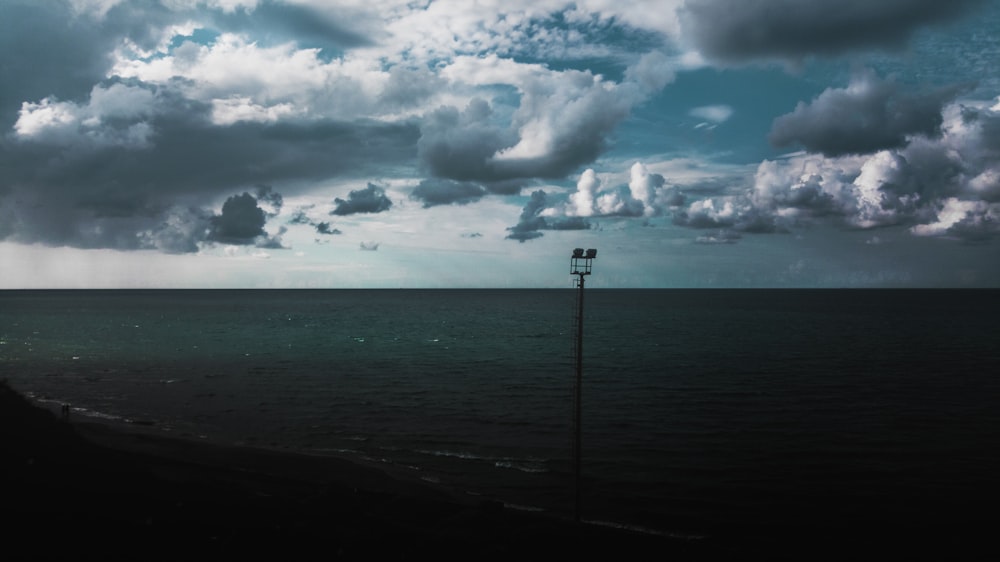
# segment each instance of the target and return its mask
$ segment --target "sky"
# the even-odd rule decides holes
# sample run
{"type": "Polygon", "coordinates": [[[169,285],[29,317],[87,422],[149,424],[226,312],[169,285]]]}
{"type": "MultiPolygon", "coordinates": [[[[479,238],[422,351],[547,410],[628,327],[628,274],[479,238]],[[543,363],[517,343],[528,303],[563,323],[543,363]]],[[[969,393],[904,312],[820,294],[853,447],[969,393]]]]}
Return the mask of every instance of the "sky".
{"type": "Polygon", "coordinates": [[[829,287],[1000,287],[1000,0],[436,0],[0,0],[0,288],[229,288],[572,287],[569,259],[574,247],[598,249],[588,287],[658,288],[829,287]]]}

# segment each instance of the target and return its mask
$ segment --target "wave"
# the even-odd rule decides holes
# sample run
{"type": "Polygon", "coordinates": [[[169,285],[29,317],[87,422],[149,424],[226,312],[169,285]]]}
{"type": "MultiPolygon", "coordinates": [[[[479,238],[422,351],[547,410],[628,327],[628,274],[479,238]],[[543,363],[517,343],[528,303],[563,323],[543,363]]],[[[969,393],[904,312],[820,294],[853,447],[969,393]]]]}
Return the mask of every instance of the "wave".
{"type": "Polygon", "coordinates": [[[466,452],[457,452],[445,450],[435,450],[419,449],[414,452],[427,455],[441,457],[457,458],[465,460],[490,460],[490,458],[466,452]]]}
{"type": "Polygon", "coordinates": [[[421,449],[414,452],[422,454],[438,457],[456,458],[462,460],[478,461],[491,463],[498,468],[515,470],[526,473],[546,473],[550,470],[544,466],[548,459],[536,458],[531,458],[523,459],[519,458],[482,455],[464,451],[436,450],[421,449]]]}
{"type": "Polygon", "coordinates": [[[545,508],[534,506],[504,502],[503,504],[505,508],[511,509],[519,511],[534,512],[543,512],[547,511],[545,508]]]}
{"type": "MultiPolygon", "coordinates": [[[[90,418],[116,422],[134,423],[132,419],[79,406],[71,406],[70,409],[71,414],[79,415],[90,418]]],[[[48,397],[39,397],[34,393],[26,391],[25,395],[37,403],[48,409],[56,411],[55,409],[67,404],[66,401],[48,397]]]]}
{"type": "Polygon", "coordinates": [[[618,522],[599,520],[586,520],[583,522],[591,525],[607,527],[625,530],[643,534],[660,536],[674,539],[690,541],[703,540],[709,538],[707,535],[699,535],[686,533],[682,533],[653,529],[646,527],[630,524],[618,522]]]}
{"type": "Polygon", "coordinates": [[[500,468],[511,469],[527,473],[546,473],[550,471],[547,468],[538,463],[526,463],[504,460],[500,460],[495,463],[496,468],[500,468]]]}

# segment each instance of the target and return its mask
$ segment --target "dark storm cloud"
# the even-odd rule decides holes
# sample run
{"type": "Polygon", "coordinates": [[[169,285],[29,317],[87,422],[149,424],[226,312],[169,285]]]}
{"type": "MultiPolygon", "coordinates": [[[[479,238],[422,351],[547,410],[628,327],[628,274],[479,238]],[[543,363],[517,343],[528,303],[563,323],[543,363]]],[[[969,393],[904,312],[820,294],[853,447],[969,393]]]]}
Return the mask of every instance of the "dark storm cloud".
{"type": "Polygon", "coordinates": [[[338,235],[343,232],[336,228],[331,228],[330,222],[320,222],[315,224],[315,228],[317,233],[327,235],[338,235]]]}
{"type": "Polygon", "coordinates": [[[426,116],[421,126],[421,136],[417,143],[418,155],[435,176],[461,181],[497,179],[487,162],[497,151],[515,145],[518,139],[512,131],[497,126],[489,121],[492,111],[485,100],[476,98],[471,101],[463,112],[452,106],[443,106],[426,116]]]}
{"type": "Polygon", "coordinates": [[[282,235],[288,230],[283,225],[275,235],[270,235],[263,229],[270,214],[258,205],[260,201],[273,205],[282,199],[281,195],[268,188],[257,187],[263,198],[259,199],[247,192],[227,198],[219,215],[194,207],[170,207],[159,214],[160,222],[132,236],[140,248],[154,248],[167,253],[196,253],[202,243],[213,244],[250,245],[270,249],[288,249],[282,242],[282,235]]]}
{"type": "Polygon", "coordinates": [[[311,7],[274,2],[262,2],[251,10],[238,9],[228,12],[215,12],[213,21],[221,29],[249,34],[255,37],[263,38],[267,43],[281,43],[295,40],[300,45],[307,48],[314,47],[338,53],[347,48],[371,45],[370,37],[358,31],[356,15],[346,13],[338,15],[311,7]]]}
{"type": "Polygon", "coordinates": [[[978,140],[976,145],[978,156],[977,161],[1000,163],[1000,111],[988,111],[963,108],[963,120],[971,126],[977,127],[979,131],[978,140]]]}
{"type": "Polygon", "coordinates": [[[798,143],[809,151],[831,156],[868,153],[905,146],[912,135],[939,136],[942,122],[942,107],[964,90],[963,85],[945,88],[926,94],[906,94],[895,80],[881,80],[873,72],[869,71],[854,78],[849,87],[841,89],[829,88],[808,104],[800,103],[793,112],[779,117],[774,122],[769,137],[772,144],[780,147],[798,143]]]}
{"type": "MultiPolygon", "coordinates": [[[[224,203],[220,214],[208,218],[209,227],[205,240],[211,242],[238,245],[253,245],[260,248],[273,249],[288,249],[281,240],[288,228],[282,226],[276,235],[270,235],[263,229],[269,214],[258,204],[260,200],[247,192],[229,197],[224,203]]],[[[280,200],[281,196],[269,189],[261,189],[270,203],[276,199],[280,200]]]]}
{"type": "Polygon", "coordinates": [[[463,205],[477,201],[487,194],[487,189],[480,184],[472,182],[462,182],[445,179],[428,179],[422,181],[412,192],[413,197],[422,200],[425,208],[439,205],[458,204],[463,205]]]}
{"type": "Polygon", "coordinates": [[[503,156],[502,151],[515,147],[520,140],[516,121],[509,127],[500,127],[492,119],[493,112],[488,103],[480,99],[473,99],[463,111],[451,106],[442,107],[426,116],[421,124],[421,136],[417,144],[418,155],[432,175],[455,180],[492,183],[531,178],[562,178],[584,164],[594,161],[606,149],[607,137],[628,114],[631,106],[639,98],[632,83],[629,88],[616,92],[597,87],[579,91],[567,106],[552,109],[554,117],[545,126],[552,137],[551,144],[538,154],[528,157],[503,156]]]}
{"type": "Polygon", "coordinates": [[[232,244],[251,244],[258,237],[266,234],[263,228],[266,220],[264,211],[257,204],[257,199],[245,192],[242,194],[228,198],[223,205],[221,214],[211,218],[211,231],[209,235],[209,240],[232,244]]]}
{"type": "Polygon", "coordinates": [[[791,0],[689,0],[680,13],[682,24],[689,39],[702,54],[713,59],[730,62],[742,62],[762,58],[799,60],[808,55],[832,55],[868,48],[901,49],[918,28],[953,20],[969,12],[986,0],[842,0],[838,2],[791,0]]]}
{"type": "Polygon", "coordinates": [[[310,206],[297,209],[293,211],[292,216],[288,221],[288,224],[292,224],[295,225],[299,224],[308,225],[312,225],[313,223],[306,213],[306,209],[312,208],[311,204],[310,206]]]}
{"type": "MultiPolygon", "coordinates": [[[[164,27],[204,16],[206,12],[167,8],[154,0],[138,0],[115,5],[102,17],[89,12],[75,13],[67,1],[40,2],[1,0],[0,5],[0,220],[0,239],[29,243],[124,250],[153,247],[170,252],[196,251],[195,244],[205,240],[211,212],[202,210],[221,196],[254,185],[285,186],[334,177],[343,172],[362,173],[414,162],[419,131],[415,125],[317,120],[272,124],[241,122],[228,126],[212,125],[210,105],[184,98],[178,84],[152,85],[133,79],[107,78],[114,58],[109,54],[126,39],[143,50],[157,47],[164,27]],[[27,110],[51,107],[73,116],[73,122],[45,127],[38,135],[23,134],[14,127],[27,110]],[[125,92],[130,100],[107,95],[125,92]]],[[[308,10],[266,2],[253,12],[211,10],[221,30],[263,24],[262,15],[282,16],[288,33],[310,26],[329,41],[352,46],[364,41],[337,32],[335,22],[310,22],[308,10]]],[[[283,202],[263,191],[257,194],[266,216],[277,215],[283,202]]]]}
{"type": "Polygon", "coordinates": [[[383,189],[369,182],[366,188],[358,190],[351,190],[347,200],[336,198],[334,202],[336,206],[331,214],[341,216],[362,213],[379,213],[387,210],[392,206],[392,202],[385,193],[383,189]]]}
{"type": "Polygon", "coordinates": [[[256,199],[267,203],[273,208],[265,212],[269,219],[279,214],[283,205],[283,196],[275,191],[271,186],[263,185],[257,186],[256,199]]]}
{"type": "Polygon", "coordinates": [[[287,224],[294,225],[306,225],[314,227],[317,233],[325,235],[338,235],[343,233],[340,230],[331,226],[331,223],[323,221],[320,222],[314,221],[307,215],[306,210],[313,208],[313,204],[305,207],[299,208],[292,212],[292,216],[287,222],[287,224]]]}
{"type": "Polygon", "coordinates": [[[543,236],[542,230],[586,230],[591,228],[589,221],[582,217],[576,217],[554,218],[541,216],[541,212],[547,207],[548,201],[547,194],[540,189],[531,194],[530,198],[523,209],[518,224],[506,229],[511,232],[505,238],[523,242],[543,236]]]}
{"type": "Polygon", "coordinates": [[[151,33],[162,25],[180,21],[180,16],[165,9],[157,2],[139,0],[116,7],[100,23],[87,16],[74,16],[66,1],[2,0],[0,4],[0,121],[0,130],[9,131],[17,117],[17,111],[23,101],[36,101],[49,96],[62,100],[77,99],[87,94],[95,84],[104,79],[112,63],[108,53],[121,43],[122,37],[128,37],[139,46],[152,47],[157,42],[151,33]]]}
{"type": "MultiPolygon", "coordinates": [[[[43,206],[29,212],[17,211],[21,219],[4,234],[19,241],[83,247],[140,248],[136,237],[169,222],[176,199],[200,205],[247,185],[274,184],[323,179],[348,171],[375,170],[377,162],[404,161],[411,159],[416,130],[406,125],[351,124],[328,121],[274,125],[241,122],[224,128],[210,125],[206,107],[161,93],[160,113],[149,120],[155,146],[144,149],[113,145],[53,144],[7,135],[0,137],[0,208],[36,204],[43,206]]],[[[271,192],[260,192],[272,215],[280,211],[281,200],[271,192]]]]}
{"type": "Polygon", "coordinates": [[[141,247],[158,249],[163,252],[173,254],[194,253],[199,250],[198,244],[206,240],[211,232],[212,222],[212,214],[205,210],[193,207],[177,207],[163,214],[163,221],[139,235],[141,247]]]}

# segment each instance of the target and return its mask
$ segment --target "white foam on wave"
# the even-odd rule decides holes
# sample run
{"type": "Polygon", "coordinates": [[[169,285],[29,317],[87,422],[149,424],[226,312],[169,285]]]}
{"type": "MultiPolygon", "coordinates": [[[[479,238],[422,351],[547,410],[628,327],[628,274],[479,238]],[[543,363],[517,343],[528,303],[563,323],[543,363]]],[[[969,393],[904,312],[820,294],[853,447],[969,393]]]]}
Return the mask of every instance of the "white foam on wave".
{"type": "Polygon", "coordinates": [[[544,512],[547,510],[541,507],[510,503],[504,502],[503,504],[505,508],[507,508],[519,511],[534,512],[544,512]]]}
{"type": "Polygon", "coordinates": [[[491,460],[490,458],[462,451],[432,450],[420,449],[415,452],[433,456],[457,458],[467,460],[491,460]]]}
{"type": "Polygon", "coordinates": [[[591,525],[615,528],[639,533],[666,537],[668,538],[684,540],[705,540],[708,536],[682,533],[653,529],[647,527],[617,522],[601,520],[584,520],[583,522],[591,525]]]}
{"type": "Polygon", "coordinates": [[[120,416],[109,414],[103,412],[91,410],[81,407],[72,407],[71,411],[87,417],[112,421],[130,421],[120,416]]]}
{"type": "Polygon", "coordinates": [[[511,469],[527,473],[545,473],[550,471],[543,466],[535,463],[527,463],[517,462],[514,460],[499,460],[494,463],[497,468],[511,469]]]}

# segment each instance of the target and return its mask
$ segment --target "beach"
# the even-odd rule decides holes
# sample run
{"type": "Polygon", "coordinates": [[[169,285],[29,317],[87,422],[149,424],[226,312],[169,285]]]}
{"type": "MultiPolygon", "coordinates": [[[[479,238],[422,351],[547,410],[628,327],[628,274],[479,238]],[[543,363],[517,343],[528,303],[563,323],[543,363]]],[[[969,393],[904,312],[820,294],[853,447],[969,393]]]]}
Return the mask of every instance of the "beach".
{"type": "Polygon", "coordinates": [[[630,559],[716,559],[725,555],[724,551],[702,542],[632,532],[510,510],[495,502],[455,497],[446,490],[391,476],[380,470],[335,458],[300,455],[250,448],[228,447],[125,431],[93,423],[74,423],[35,405],[4,384],[0,386],[0,437],[4,452],[5,511],[12,516],[5,525],[6,548],[19,559],[128,559],[255,558],[372,560],[443,559],[548,560],[580,557],[630,559]]]}

